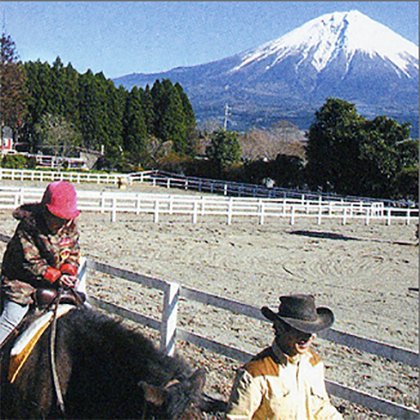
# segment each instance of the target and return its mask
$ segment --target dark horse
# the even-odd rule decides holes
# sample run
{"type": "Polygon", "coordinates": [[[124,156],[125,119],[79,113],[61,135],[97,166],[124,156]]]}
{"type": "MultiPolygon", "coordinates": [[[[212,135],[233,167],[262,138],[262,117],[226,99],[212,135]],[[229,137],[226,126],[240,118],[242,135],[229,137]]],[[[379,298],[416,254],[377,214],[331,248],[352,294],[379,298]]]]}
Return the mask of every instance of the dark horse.
{"type": "Polygon", "coordinates": [[[114,319],[90,308],[83,307],[72,310],[57,321],[55,357],[59,381],[64,403],[64,413],[59,409],[52,377],[50,354],[50,330],[46,331],[23,366],[15,382],[11,385],[7,380],[7,358],[2,362],[1,411],[1,419],[200,419],[204,417],[199,409],[202,389],[205,381],[205,374],[201,369],[193,373],[184,360],[179,357],[169,357],[155,347],[151,341],[138,332],[130,330],[114,319]]]}

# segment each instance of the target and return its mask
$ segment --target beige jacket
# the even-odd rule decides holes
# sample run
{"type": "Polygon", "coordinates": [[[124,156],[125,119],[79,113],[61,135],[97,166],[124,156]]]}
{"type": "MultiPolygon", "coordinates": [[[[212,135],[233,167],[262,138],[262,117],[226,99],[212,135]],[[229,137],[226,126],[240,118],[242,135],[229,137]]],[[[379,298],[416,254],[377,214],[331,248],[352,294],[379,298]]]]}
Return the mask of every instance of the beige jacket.
{"type": "Polygon", "coordinates": [[[324,377],[324,366],[319,356],[311,350],[301,355],[298,363],[283,353],[274,342],[272,347],[266,349],[256,356],[241,369],[237,373],[227,409],[226,418],[230,420],[248,419],[259,420],[317,420],[324,419],[339,420],[343,417],[330,402],[325,386],[324,377]]]}

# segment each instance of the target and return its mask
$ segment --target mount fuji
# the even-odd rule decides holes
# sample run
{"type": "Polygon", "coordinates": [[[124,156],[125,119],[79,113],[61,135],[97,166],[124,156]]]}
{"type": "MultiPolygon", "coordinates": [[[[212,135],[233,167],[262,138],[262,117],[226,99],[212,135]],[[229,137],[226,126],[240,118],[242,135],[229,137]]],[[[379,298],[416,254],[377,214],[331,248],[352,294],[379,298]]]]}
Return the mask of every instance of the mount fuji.
{"type": "Polygon", "coordinates": [[[182,85],[193,106],[198,122],[211,118],[223,118],[225,103],[232,109],[229,121],[234,129],[244,129],[253,126],[266,126],[275,121],[285,119],[293,122],[303,129],[307,129],[314,117],[314,112],[322,106],[328,97],[339,98],[355,104],[360,114],[370,118],[378,115],[384,115],[413,124],[412,135],[418,134],[419,57],[418,46],[400,36],[385,26],[356,11],[327,14],[310,21],[280,38],[253,49],[216,61],[196,66],[175,68],[166,72],[150,74],[135,73],[114,79],[114,83],[129,89],[136,85],[140,87],[150,86],[158,79],[167,78],[182,85]]]}

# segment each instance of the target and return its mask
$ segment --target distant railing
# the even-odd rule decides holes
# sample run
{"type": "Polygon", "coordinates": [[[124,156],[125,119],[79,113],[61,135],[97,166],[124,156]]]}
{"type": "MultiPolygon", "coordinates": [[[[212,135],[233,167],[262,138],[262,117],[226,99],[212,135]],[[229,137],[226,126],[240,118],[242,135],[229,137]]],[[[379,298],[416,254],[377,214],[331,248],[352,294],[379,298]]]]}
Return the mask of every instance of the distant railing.
{"type": "Polygon", "coordinates": [[[305,190],[277,187],[267,187],[262,185],[210,179],[180,175],[162,171],[149,171],[146,173],[142,172],[129,174],[128,177],[130,181],[148,182],[155,186],[159,186],[167,188],[175,188],[202,192],[206,192],[228,196],[249,197],[284,198],[290,198],[314,200],[322,199],[328,201],[365,202],[370,203],[381,202],[388,206],[405,207],[417,204],[403,200],[393,200],[365,197],[352,196],[348,195],[345,196],[331,193],[313,192],[305,190]]]}
{"type": "Polygon", "coordinates": [[[145,183],[166,188],[174,188],[222,195],[227,196],[273,198],[293,198],[303,200],[312,200],[335,201],[377,203],[382,203],[388,207],[404,208],[409,207],[418,207],[418,203],[409,202],[405,200],[392,200],[350,196],[342,196],[330,193],[316,192],[276,187],[270,188],[260,185],[184,176],[155,170],[126,174],[98,174],[87,172],[79,172],[69,171],[65,172],[53,171],[40,171],[17,169],[0,168],[0,179],[7,179],[23,181],[38,181],[45,182],[59,180],[64,180],[76,183],[88,183],[126,185],[136,182],[145,183]]]}
{"type": "MultiPolygon", "coordinates": [[[[216,216],[223,216],[228,224],[232,224],[232,218],[242,217],[255,218],[262,226],[268,218],[287,218],[293,226],[297,218],[312,218],[320,225],[323,219],[335,219],[340,221],[344,224],[350,219],[361,219],[368,225],[371,220],[380,220],[389,225],[393,221],[402,221],[409,225],[413,219],[418,218],[419,212],[417,208],[406,208],[384,207],[383,203],[350,202],[338,201],[324,201],[321,196],[316,200],[286,198],[278,199],[243,197],[153,194],[139,193],[94,191],[78,190],[78,205],[81,210],[105,213],[110,213],[112,222],[115,222],[119,213],[133,213],[138,215],[144,213],[153,215],[154,222],[159,222],[161,215],[186,215],[191,217],[192,223],[197,223],[199,217],[216,216]]],[[[44,190],[39,188],[21,188],[0,186],[0,209],[13,209],[22,204],[39,201],[42,196],[44,190]]]]}
{"type": "Polygon", "coordinates": [[[22,181],[28,181],[49,182],[62,180],[74,183],[117,184],[123,178],[127,178],[127,175],[117,174],[92,173],[87,171],[83,172],[65,171],[27,170],[0,168],[0,179],[22,181]]]}

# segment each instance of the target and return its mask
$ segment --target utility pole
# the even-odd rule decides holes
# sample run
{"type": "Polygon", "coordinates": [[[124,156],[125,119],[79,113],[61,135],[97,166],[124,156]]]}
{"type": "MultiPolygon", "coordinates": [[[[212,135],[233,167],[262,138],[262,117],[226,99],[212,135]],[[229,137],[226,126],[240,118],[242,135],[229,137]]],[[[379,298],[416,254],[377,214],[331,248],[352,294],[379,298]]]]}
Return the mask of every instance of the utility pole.
{"type": "Polygon", "coordinates": [[[228,118],[231,114],[230,110],[232,109],[227,103],[225,106],[224,124],[224,129],[226,132],[227,128],[228,118]]]}

